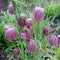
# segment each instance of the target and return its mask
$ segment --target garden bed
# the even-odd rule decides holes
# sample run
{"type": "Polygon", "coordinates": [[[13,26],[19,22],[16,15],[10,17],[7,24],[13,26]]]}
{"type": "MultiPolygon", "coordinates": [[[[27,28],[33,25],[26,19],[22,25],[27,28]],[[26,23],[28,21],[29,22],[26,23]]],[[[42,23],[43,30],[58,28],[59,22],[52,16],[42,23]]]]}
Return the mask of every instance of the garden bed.
{"type": "Polygon", "coordinates": [[[24,0],[25,1],[21,0],[22,1],[18,0],[20,1],[15,0],[17,1],[13,0],[9,1],[9,5],[7,0],[6,1],[4,0],[0,0],[0,11],[1,9],[3,10],[7,10],[2,13],[4,14],[0,16],[0,59],[3,60],[60,60],[60,46],[59,48],[60,44],[60,16],[59,18],[60,14],[60,4],[53,2],[49,3],[44,1],[43,3],[43,0],[41,4],[40,1],[41,0],[36,1],[31,0],[28,2],[27,0],[27,2],[24,0]],[[41,5],[42,4],[44,5],[41,5]]]}

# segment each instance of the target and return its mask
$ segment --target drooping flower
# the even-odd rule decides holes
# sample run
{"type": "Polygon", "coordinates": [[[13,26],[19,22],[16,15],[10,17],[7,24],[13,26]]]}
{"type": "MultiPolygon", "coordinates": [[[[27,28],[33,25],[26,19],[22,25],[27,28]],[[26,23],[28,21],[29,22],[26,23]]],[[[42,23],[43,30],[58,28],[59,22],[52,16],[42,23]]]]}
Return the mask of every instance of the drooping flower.
{"type": "Polygon", "coordinates": [[[8,5],[8,11],[11,15],[12,14],[14,13],[14,9],[12,4],[8,5]]]}
{"type": "Polygon", "coordinates": [[[20,37],[22,41],[25,41],[27,37],[25,32],[23,31],[22,30],[19,34],[20,37]]]}
{"type": "Polygon", "coordinates": [[[34,11],[33,12],[34,19],[38,22],[41,20],[42,20],[42,19],[44,16],[44,9],[40,7],[35,7],[34,11]]]}
{"type": "Polygon", "coordinates": [[[5,35],[6,38],[11,41],[12,40],[16,38],[16,32],[14,28],[10,27],[10,28],[6,30],[5,35]]]}
{"type": "Polygon", "coordinates": [[[26,41],[24,40],[29,39],[31,38],[31,33],[30,28],[29,30],[28,28],[24,30],[19,33],[19,35],[22,41],[26,41]]]}
{"type": "Polygon", "coordinates": [[[48,35],[48,27],[45,27],[42,31],[42,32],[44,35],[48,35]]]}
{"type": "Polygon", "coordinates": [[[27,28],[24,30],[25,32],[28,40],[29,39],[31,38],[31,30],[27,28]]]}
{"type": "Polygon", "coordinates": [[[26,15],[22,13],[21,13],[19,17],[18,18],[18,24],[20,27],[24,27],[26,24],[26,15]]]}
{"type": "Polygon", "coordinates": [[[16,56],[20,54],[20,53],[19,49],[15,48],[13,51],[14,56],[16,56]]]}
{"type": "Polygon", "coordinates": [[[28,44],[27,48],[29,52],[35,52],[36,50],[36,42],[34,40],[30,40],[28,43],[28,44]]]}
{"type": "Polygon", "coordinates": [[[43,31],[41,32],[45,35],[51,35],[52,31],[51,32],[52,28],[47,26],[43,28],[45,29],[41,30],[43,31]]]}
{"type": "Polygon", "coordinates": [[[26,24],[27,28],[32,29],[33,25],[33,20],[30,18],[29,17],[26,21],[26,24]]]}
{"type": "Polygon", "coordinates": [[[55,35],[51,35],[49,39],[49,42],[51,46],[57,46],[58,44],[58,39],[55,35]]]}

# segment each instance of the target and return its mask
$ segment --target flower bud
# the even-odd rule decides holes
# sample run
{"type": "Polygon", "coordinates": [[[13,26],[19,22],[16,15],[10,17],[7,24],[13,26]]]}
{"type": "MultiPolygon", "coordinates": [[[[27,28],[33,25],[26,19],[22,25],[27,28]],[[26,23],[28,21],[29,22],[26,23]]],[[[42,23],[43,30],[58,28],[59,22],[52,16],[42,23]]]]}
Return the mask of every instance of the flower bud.
{"type": "Polygon", "coordinates": [[[44,9],[40,7],[35,7],[33,14],[34,17],[37,22],[39,22],[41,19],[42,21],[42,19],[44,16],[44,9]]]}
{"type": "Polygon", "coordinates": [[[36,50],[36,42],[32,40],[31,39],[28,43],[28,44],[27,48],[29,52],[35,52],[36,50]]]}
{"type": "Polygon", "coordinates": [[[10,29],[6,30],[5,35],[6,38],[11,41],[11,40],[16,38],[16,32],[14,28],[8,28],[10,29]]]}
{"type": "Polygon", "coordinates": [[[29,39],[31,38],[31,33],[30,29],[26,28],[28,29],[25,29],[25,32],[28,40],[29,39]]]}
{"type": "Polygon", "coordinates": [[[49,41],[50,45],[53,46],[57,46],[58,44],[58,39],[55,35],[51,35],[53,36],[50,36],[49,41]]]}
{"type": "Polygon", "coordinates": [[[19,17],[18,18],[18,24],[20,27],[24,27],[26,24],[26,15],[22,13],[21,13],[19,17]]]}
{"type": "Polygon", "coordinates": [[[14,9],[12,4],[8,5],[8,10],[10,14],[13,14],[14,13],[14,9]]]}
{"type": "Polygon", "coordinates": [[[48,27],[45,27],[42,31],[42,32],[44,35],[48,35],[48,27]]]}
{"type": "Polygon", "coordinates": [[[20,55],[18,54],[20,53],[19,49],[15,48],[13,51],[14,56],[20,55]]]}
{"type": "Polygon", "coordinates": [[[30,18],[29,17],[26,21],[26,24],[27,28],[32,29],[33,25],[33,20],[30,18]]]}
{"type": "Polygon", "coordinates": [[[20,37],[22,41],[26,40],[27,37],[25,32],[23,31],[22,30],[19,34],[20,37]]]}
{"type": "Polygon", "coordinates": [[[29,30],[28,28],[24,30],[19,33],[19,35],[22,41],[25,41],[27,38],[27,40],[31,38],[31,34],[30,29],[29,30]]]}

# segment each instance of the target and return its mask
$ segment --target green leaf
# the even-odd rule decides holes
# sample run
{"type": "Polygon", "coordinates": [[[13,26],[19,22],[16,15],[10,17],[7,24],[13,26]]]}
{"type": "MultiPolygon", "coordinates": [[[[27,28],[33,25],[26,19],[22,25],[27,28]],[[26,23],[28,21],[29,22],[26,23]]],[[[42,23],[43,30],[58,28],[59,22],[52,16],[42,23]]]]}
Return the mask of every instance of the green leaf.
{"type": "Polygon", "coordinates": [[[3,28],[0,23],[0,35],[3,35],[3,28]]]}
{"type": "Polygon", "coordinates": [[[60,47],[58,47],[56,53],[56,57],[60,57],[60,47]]]}

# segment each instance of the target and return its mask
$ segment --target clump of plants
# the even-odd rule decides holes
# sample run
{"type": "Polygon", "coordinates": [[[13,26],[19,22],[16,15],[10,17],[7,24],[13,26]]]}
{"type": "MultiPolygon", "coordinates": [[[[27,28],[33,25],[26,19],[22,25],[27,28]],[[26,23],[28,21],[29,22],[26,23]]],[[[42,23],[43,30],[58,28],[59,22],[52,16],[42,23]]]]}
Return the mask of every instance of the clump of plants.
{"type": "MultiPolygon", "coordinates": [[[[57,31],[60,27],[56,27],[54,30],[50,25],[51,22],[49,21],[49,17],[45,19],[44,18],[44,12],[45,12],[44,8],[43,8],[40,6],[34,6],[36,7],[32,9],[34,10],[29,12],[29,9],[26,8],[26,10],[19,10],[21,11],[15,10],[19,8],[19,5],[13,1],[12,0],[12,4],[11,2],[8,6],[8,11],[6,12],[4,12],[3,16],[0,17],[1,21],[0,23],[1,25],[0,29],[1,28],[0,34],[1,32],[0,37],[1,37],[0,40],[2,45],[0,45],[1,47],[1,49],[4,47],[6,47],[4,51],[8,54],[7,55],[8,59],[13,60],[18,60],[16,59],[21,60],[48,60],[46,59],[53,60],[59,60],[58,57],[59,59],[59,54],[58,52],[59,48],[57,49],[58,45],[59,47],[58,43],[58,38],[56,34],[55,33],[57,28],[57,31]],[[15,7],[14,5],[15,3],[15,7]],[[1,46],[3,45],[3,47],[1,46]],[[57,54],[56,52],[57,51],[57,54]]],[[[54,18],[53,16],[52,20],[54,18]]]]}
{"type": "Polygon", "coordinates": [[[55,18],[60,19],[59,17],[60,16],[60,13],[59,13],[60,12],[59,10],[60,10],[60,4],[59,3],[51,2],[51,3],[46,3],[46,6],[45,6],[45,16],[46,18],[51,17],[51,18],[55,16],[55,18]],[[56,16],[55,15],[56,15],[56,16]]]}

